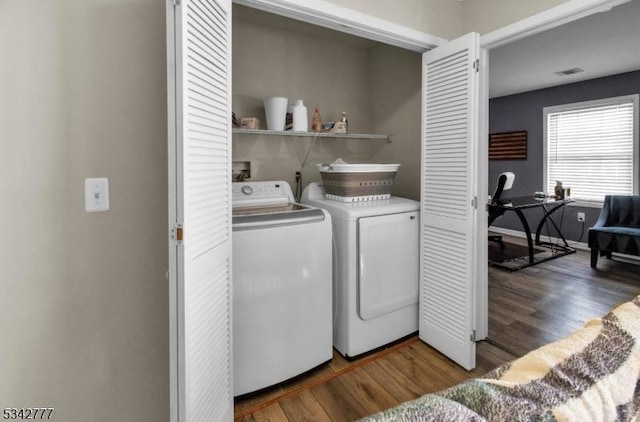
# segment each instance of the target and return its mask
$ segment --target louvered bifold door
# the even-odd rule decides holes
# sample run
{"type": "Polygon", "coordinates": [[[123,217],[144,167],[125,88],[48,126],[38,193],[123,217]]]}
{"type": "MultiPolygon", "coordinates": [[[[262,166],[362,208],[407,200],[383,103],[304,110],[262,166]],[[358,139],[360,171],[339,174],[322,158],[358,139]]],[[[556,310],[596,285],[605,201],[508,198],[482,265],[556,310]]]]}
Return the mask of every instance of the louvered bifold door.
{"type": "Polygon", "coordinates": [[[170,160],[175,160],[174,171],[170,171],[170,197],[176,197],[175,209],[170,211],[170,224],[174,224],[174,247],[170,249],[172,270],[170,275],[176,279],[172,292],[171,314],[175,324],[172,333],[172,412],[172,421],[231,421],[233,417],[231,314],[231,136],[230,128],[231,116],[231,0],[168,0],[168,31],[173,33],[168,37],[169,115],[169,133],[174,139],[173,150],[170,143],[170,160]]]}
{"type": "Polygon", "coordinates": [[[419,337],[468,370],[475,367],[475,344],[473,337],[475,314],[475,296],[474,275],[476,263],[477,237],[474,230],[477,220],[475,177],[477,170],[478,75],[476,58],[479,50],[478,34],[470,34],[423,54],[423,114],[421,216],[420,318],[419,337]]]}

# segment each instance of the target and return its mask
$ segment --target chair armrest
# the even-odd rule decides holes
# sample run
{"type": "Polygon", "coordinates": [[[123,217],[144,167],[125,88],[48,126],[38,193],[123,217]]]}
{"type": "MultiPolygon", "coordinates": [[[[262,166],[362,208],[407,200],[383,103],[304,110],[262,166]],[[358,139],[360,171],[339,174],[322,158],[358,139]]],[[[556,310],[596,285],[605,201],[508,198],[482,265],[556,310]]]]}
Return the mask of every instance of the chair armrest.
{"type": "Polygon", "coordinates": [[[592,228],[603,227],[607,226],[607,222],[609,218],[609,216],[611,197],[607,195],[604,200],[602,209],[598,218],[594,225],[593,224],[592,228]]]}

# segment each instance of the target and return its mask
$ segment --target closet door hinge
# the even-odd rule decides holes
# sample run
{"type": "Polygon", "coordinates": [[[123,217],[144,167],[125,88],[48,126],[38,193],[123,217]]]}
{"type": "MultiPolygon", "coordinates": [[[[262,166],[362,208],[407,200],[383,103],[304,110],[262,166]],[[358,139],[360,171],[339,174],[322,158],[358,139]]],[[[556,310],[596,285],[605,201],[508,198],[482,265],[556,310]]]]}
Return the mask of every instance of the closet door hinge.
{"type": "Polygon", "coordinates": [[[172,240],[176,242],[176,246],[181,244],[183,240],[184,232],[182,223],[176,223],[171,229],[170,236],[172,240]]]}
{"type": "Polygon", "coordinates": [[[480,66],[479,59],[476,59],[473,63],[473,68],[475,69],[476,73],[479,72],[480,68],[480,66]]]}
{"type": "Polygon", "coordinates": [[[174,7],[181,4],[181,0],[172,0],[173,4],[174,7]]]}
{"type": "Polygon", "coordinates": [[[470,337],[470,341],[472,342],[476,342],[476,331],[474,330],[472,330],[470,337]]]}
{"type": "Polygon", "coordinates": [[[471,206],[472,208],[477,209],[477,196],[474,196],[471,201],[471,206]]]}

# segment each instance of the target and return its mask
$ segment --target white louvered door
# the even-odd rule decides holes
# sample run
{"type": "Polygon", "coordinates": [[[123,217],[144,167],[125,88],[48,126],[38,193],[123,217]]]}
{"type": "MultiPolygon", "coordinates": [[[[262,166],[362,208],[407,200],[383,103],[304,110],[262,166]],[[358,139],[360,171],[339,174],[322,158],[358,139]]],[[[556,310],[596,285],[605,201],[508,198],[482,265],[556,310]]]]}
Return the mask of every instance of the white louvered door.
{"type": "MultiPolygon", "coordinates": [[[[478,74],[476,70],[479,51],[479,35],[472,33],[423,54],[423,134],[422,145],[420,310],[419,337],[468,370],[475,368],[475,343],[474,338],[476,304],[475,279],[478,269],[478,253],[480,241],[477,234],[478,214],[477,204],[478,160],[487,158],[478,156],[478,74]]],[[[486,212],[482,205],[481,212],[486,212]]]]}
{"type": "Polygon", "coordinates": [[[170,225],[182,224],[182,241],[174,230],[175,239],[170,247],[171,377],[171,422],[231,421],[233,417],[232,359],[231,348],[231,189],[230,181],[231,147],[231,0],[172,0],[167,0],[169,144],[170,199],[175,199],[175,205],[170,207],[170,225]]]}

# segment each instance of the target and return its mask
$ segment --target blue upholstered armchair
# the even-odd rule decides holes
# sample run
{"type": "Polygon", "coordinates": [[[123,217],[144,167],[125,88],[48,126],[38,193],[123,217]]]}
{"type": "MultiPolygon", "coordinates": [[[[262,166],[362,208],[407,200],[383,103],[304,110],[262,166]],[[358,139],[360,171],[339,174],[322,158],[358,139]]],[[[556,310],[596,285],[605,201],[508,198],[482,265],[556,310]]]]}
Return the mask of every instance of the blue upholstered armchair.
{"type": "Polygon", "coordinates": [[[629,196],[615,195],[609,195],[605,198],[599,218],[593,227],[589,229],[588,244],[591,250],[591,267],[596,268],[598,256],[605,256],[610,259],[612,252],[640,256],[640,196],[636,195],[629,196]]]}

